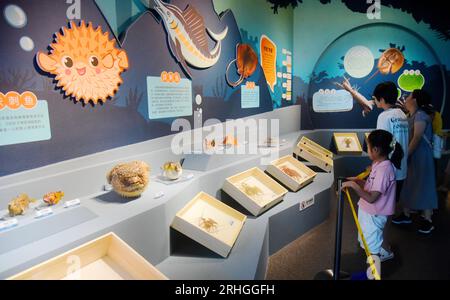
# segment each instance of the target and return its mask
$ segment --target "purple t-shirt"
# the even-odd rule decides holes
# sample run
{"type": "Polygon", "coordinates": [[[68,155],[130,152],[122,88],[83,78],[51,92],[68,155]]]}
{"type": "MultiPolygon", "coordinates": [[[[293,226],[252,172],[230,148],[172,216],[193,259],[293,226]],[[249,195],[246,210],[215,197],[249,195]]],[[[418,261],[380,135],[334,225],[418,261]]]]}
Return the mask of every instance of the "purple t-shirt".
{"type": "Polygon", "coordinates": [[[381,193],[377,201],[371,204],[361,197],[358,204],[360,209],[361,209],[367,213],[373,215],[390,216],[395,213],[396,183],[396,179],[393,164],[388,160],[385,161],[373,163],[371,172],[364,186],[364,190],[368,192],[377,192],[381,193]]]}

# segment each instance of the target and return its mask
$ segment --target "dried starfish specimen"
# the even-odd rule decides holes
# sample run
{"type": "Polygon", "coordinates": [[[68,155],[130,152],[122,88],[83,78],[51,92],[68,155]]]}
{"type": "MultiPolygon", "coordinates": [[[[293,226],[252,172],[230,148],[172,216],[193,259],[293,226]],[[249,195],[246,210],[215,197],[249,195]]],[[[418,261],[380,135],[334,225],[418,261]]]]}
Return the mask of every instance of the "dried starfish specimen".
{"type": "Polygon", "coordinates": [[[205,218],[201,217],[199,222],[199,226],[205,230],[210,233],[217,231],[218,225],[218,224],[214,219],[210,218],[205,218]]]}
{"type": "Polygon", "coordinates": [[[293,178],[298,181],[300,181],[303,177],[302,175],[295,170],[292,169],[286,166],[281,166],[280,169],[287,175],[293,178]]]}
{"type": "Polygon", "coordinates": [[[255,186],[251,186],[244,182],[242,183],[241,184],[241,188],[244,192],[247,195],[251,197],[255,196],[259,196],[263,195],[263,193],[261,189],[259,187],[255,186]]]}
{"type": "Polygon", "coordinates": [[[9,214],[12,217],[20,215],[23,215],[28,208],[30,203],[37,201],[35,199],[31,199],[27,194],[21,194],[15,198],[8,204],[8,208],[9,214]]]}
{"type": "Polygon", "coordinates": [[[134,161],[132,162],[118,165],[111,170],[107,175],[107,180],[109,184],[111,184],[115,192],[124,197],[134,198],[140,196],[144,192],[148,185],[149,181],[149,177],[150,167],[147,163],[140,161],[134,161]]]}
{"type": "Polygon", "coordinates": [[[43,196],[43,201],[50,206],[58,204],[63,197],[64,196],[64,192],[60,191],[56,192],[52,192],[48,193],[43,196]]]}

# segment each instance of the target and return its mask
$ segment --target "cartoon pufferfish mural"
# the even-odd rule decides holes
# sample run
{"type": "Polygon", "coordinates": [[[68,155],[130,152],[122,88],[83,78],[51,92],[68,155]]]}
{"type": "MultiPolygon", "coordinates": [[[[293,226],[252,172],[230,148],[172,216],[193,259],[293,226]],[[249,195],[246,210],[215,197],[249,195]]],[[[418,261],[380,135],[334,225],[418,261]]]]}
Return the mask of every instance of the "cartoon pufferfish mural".
{"type": "Polygon", "coordinates": [[[84,101],[85,104],[91,101],[95,104],[99,102],[105,102],[110,97],[114,96],[122,82],[121,73],[129,67],[128,57],[124,50],[120,50],[115,47],[115,40],[110,40],[108,32],[103,33],[100,26],[95,30],[90,22],[87,26],[83,20],[78,27],[72,20],[69,28],[65,27],[61,28],[62,34],[57,31],[55,41],[50,46],[51,50],[49,55],[39,52],[37,53],[36,58],[38,66],[45,72],[56,75],[57,87],[62,87],[66,96],[70,96],[77,101],[84,101]]]}

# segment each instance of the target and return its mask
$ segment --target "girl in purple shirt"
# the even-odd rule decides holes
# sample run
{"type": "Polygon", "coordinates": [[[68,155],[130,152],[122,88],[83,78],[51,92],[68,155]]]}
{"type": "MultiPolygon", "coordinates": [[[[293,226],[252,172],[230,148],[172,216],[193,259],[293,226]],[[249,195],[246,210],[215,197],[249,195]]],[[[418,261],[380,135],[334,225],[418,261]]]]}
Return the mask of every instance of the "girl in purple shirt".
{"type": "MultiPolygon", "coordinates": [[[[359,222],[371,254],[379,256],[381,262],[394,258],[394,255],[384,243],[383,234],[388,217],[395,214],[396,192],[396,180],[394,168],[400,169],[402,159],[404,155],[401,145],[394,139],[391,133],[383,130],[375,130],[368,136],[368,152],[369,158],[373,161],[370,174],[366,181],[355,178],[347,178],[350,180],[343,184],[343,188],[352,188],[360,197],[358,215],[359,222]]],[[[361,239],[359,239],[362,248],[363,246],[361,239]]]]}

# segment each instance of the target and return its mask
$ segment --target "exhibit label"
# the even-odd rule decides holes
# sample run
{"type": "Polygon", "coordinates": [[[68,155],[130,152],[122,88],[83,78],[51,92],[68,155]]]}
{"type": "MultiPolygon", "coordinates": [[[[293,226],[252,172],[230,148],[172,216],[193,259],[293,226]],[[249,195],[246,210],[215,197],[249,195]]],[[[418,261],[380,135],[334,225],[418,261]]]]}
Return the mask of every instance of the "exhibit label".
{"type": "Polygon", "coordinates": [[[176,76],[172,73],[163,72],[163,74],[159,77],[153,77],[151,76],[147,77],[148,107],[149,120],[180,117],[187,116],[191,116],[193,113],[192,100],[192,81],[184,78],[182,79],[176,76]]]}
{"type": "Polygon", "coordinates": [[[300,211],[306,210],[308,208],[314,205],[315,203],[314,198],[312,198],[310,199],[301,201],[300,204],[300,211]]]}
{"type": "Polygon", "coordinates": [[[46,208],[42,209],[41,209],[37,211],[36,210],[35,218],[40,218],[48,216],[53,214],[53,211],[51,207],[46,208]]]}
{"type": "Polygon", "coordinates": [[[250,87],[246,85],[242,85],[241,88],[241,106],[243,109],[248,108],[258,108],[260,105],[260,90],[258,86],[250,87]]]}
{"type": "Polygon", "coordinates": [[[15,217],[14,219],[10,219],[5,221],[0,222],[0,231],[1,231],[12,228],[18,225],[18,221],[15,217]]]}
{"type": "Polygon", "coordinates": [[[261,63],[267,82],[267,83],[270,88],[272,92],[274,92],[274,88],[277,82],[276,61],[277,63],[277,47],[275,43],[269,38],[265,34],[261,38],[260,46],[261,60],[260,58],[261,63]]]}
{"type": "Polygon", "coordinates": [[[48,140],[51,139],[51,131],[47,101],[43,100],[38,101],[33,105],[26,106],[17,102],[19,98],[13,97],[6,101],[11,105],[0,106],[0,146],[10,145],[48,140]]]}

